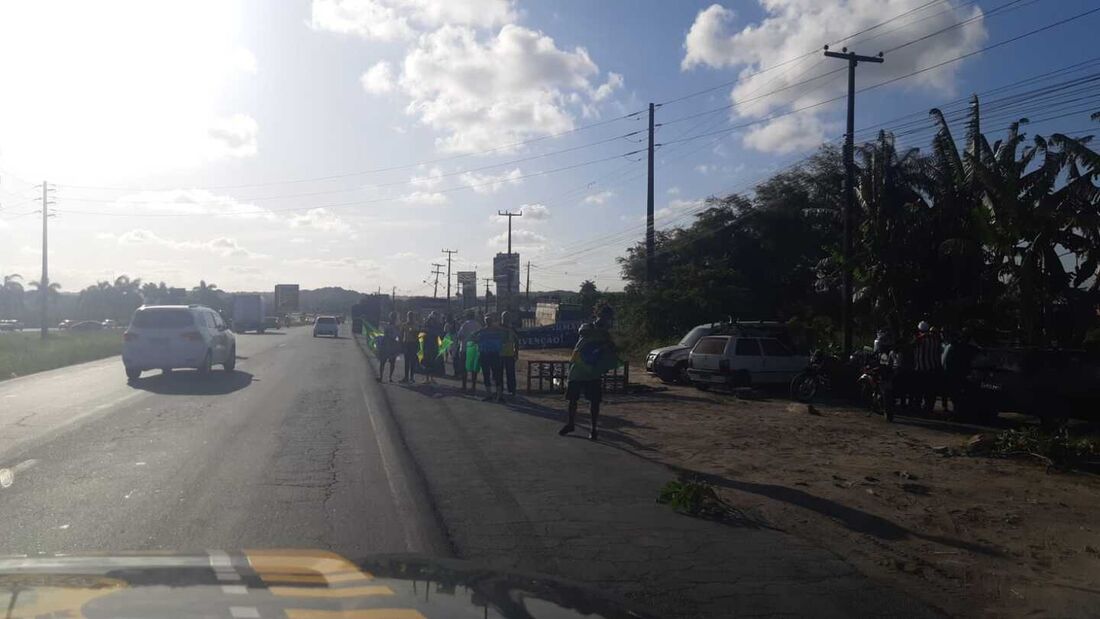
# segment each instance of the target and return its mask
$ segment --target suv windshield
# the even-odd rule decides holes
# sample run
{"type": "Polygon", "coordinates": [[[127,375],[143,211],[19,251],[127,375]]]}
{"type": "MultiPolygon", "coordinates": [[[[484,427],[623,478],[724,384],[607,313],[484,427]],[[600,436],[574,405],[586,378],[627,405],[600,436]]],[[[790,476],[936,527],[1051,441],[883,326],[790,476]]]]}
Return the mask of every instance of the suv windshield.
{"type": "Polygon", "coordinates": [[[699,339],[713,332],[714,328],[707,326],[697,326],[686,334],[679,343],[680,346],[689,347],[693,347],[699,339]]]}
{"type": "Polygon", "coordinates": [[[194,320],[191,312],[185,309],[148,309],[139,311],[134,316],[131,326],[135,327],[156,329],[161,328],[180,328],[194,325],[194,320]]]}

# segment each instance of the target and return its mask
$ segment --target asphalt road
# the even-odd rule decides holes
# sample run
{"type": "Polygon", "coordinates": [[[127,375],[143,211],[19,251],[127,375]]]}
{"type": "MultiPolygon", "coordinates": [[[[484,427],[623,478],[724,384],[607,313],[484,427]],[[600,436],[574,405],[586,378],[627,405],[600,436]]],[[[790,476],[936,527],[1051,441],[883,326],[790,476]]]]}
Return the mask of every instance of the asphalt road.
{"type": "Polygon", "coordinates": [[[237,335],[238,364],[233,374],[217,370],[207,377],[183,369],[164,376],[156,370],[127,385],[119,357],[0,382],[0,545],[0,554],[163,549],[197,552],[207,548],[294,547],[329,549],[351,557],[377,553],[412,552],[438,556],[446,552],[399,441],[392,439],[392,422],[375,402],[365,382],[366,362],[351,338],[312,338],[308,326],[260,335],[237,335]]]}

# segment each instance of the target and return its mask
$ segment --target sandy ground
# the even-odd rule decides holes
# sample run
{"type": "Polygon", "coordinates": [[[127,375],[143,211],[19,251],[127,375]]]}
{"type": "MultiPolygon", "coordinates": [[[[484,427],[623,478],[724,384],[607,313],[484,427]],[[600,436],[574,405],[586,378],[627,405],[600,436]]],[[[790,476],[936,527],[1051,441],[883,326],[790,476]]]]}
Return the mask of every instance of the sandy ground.
{"type": "MultiPolygon", "coordinates": [[[[987,428],[949,422],[935,415],[924,418],[900,417],[892,424],[843,403],[814,405],[814,412],[775,393],[752,399],[662,384],[633,366],[630,380],[643,386],[638,394],[606,396],[602,441],[646,459],[662,462],[687,475],[696,475],[712,483],[727,502],[765,524],[808,539],[841,556],[871,577],[888,581],[954,616],[1003,617],[1100,617],[1100,477],[1091,474],[1054,472],[1035,461],[965,456],[966,440],[987,428]]],[[[523,351],[518,384],[523,391],[525,359],[563,359],[567,351],[523,351]]],[[[565,407],[560,394],[527,396],[548,406],[565,407]]]]}

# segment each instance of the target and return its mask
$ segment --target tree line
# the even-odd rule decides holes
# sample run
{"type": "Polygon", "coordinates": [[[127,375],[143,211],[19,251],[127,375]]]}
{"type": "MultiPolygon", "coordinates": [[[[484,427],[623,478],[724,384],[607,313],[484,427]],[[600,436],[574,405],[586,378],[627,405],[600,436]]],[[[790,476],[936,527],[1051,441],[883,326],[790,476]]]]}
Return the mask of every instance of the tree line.
{"type": "Polygon", "coordinates": [[[846,265],[841,251],[844,171],[841,150],[827,145],[807,160],[764,181],[752,193],[711,198],[690,225],[657,232],[654,283],[645,284],[645,243],[634,245],[619,260],[627,287],[616,300],[624,327],[650,340],[677,337],[695,324],[726,319],[780,319],[806,328],[821,344],[839,341],[841,274],[847,265],[854,271],[854,323],[864,342],[882,327],[902,335],[922,318],[949,329],[969,327],[988,341],[1029,345],[1078,345],[1090,337],[1098,339],[1097,312],[1100,307],[1100,155],[1089,146],[1091,137],[1073,138],[1062,134],[1026,136],[1024,120],[1010,124],[1002,138],[991,142],[982,132],[979,100],[973,98],[962,138],[957,139],[940,110],[930,111],[937,132],[927,153],[917,148],[899,149],[892,133],[883,130],[875,140],[858,146],[852,264],[846,265]]]}

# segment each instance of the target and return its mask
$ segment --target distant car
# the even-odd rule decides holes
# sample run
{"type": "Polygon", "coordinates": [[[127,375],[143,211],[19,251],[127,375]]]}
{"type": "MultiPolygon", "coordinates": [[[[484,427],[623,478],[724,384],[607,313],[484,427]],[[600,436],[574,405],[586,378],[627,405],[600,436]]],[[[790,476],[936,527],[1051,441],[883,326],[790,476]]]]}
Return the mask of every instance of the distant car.
{"type": "Polygon", "coordinates": [[[24,329],[24,324],[17,320],[0,320],[0,331],[16,331],[24,329]]]}
{"type": "Polygon", "coordinates": [[[103,328],[108,329],[117,328],[118,326],[117,322],[112,319],[106,319],[102,321],[103,328]]]}
{"type": "Polygon", "coordinates": [[[76,323],[77,321],[70,319],[66,319],[59,322],[58,328],[62,330],[66,330],[76,323]]]}
{"type": "Polygon", "coordinates": [[[82,321],[71,325],[67,330],[78,332],[82,332],[99,331],[104,329],[104,324],[96,321],[82,321]]]}
{"type": "Polygon", "coordinates": [[[234,371],[236,358],[235,337],[217,312],[202,305],[169,305],[165,306],[143,306],[136,310],[129,326],[124,333],[122,358],[128,380],[136,380],[144,370],[157,369],[167,372],[177,368],[193,368],[204,374],[209,373],[215,364],[222,365],[226,372],[234,371]]]}
{"type": "Polygon", "coordinates": [[[313,337],[317,337],[321,335],[329,335],[337,338],[339,326],[336,318],[332,316],[318,316],[313,327],[313,337]]]}
{"type": "Polygon", "coordinates": [[[722,385],[732,387],[744,387],[762,385],[789,385],[794,376],[806,368],[809,361],[808,357],[797,353],[773,334],[738,329],[729,335],[712,335],[701,338],[695,345],[689,355],[688,375],[692,383],[703,391],[714,385],[722,385]]]}

